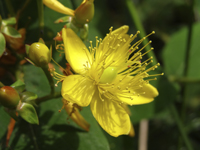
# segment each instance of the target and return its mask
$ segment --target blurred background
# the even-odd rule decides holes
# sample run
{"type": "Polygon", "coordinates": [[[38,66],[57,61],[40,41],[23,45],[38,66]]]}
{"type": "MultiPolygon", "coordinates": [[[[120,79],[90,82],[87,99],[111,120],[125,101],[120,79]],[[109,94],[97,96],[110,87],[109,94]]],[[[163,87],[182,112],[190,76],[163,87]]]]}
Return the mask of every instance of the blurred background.
{"type": "MultiPolygon", "coordinates": [[[[94,0],[95,10],[95,14],[93,19],[89,24],[89,34],[85,44],[89,47],[89,41],[95,42],[95,36],[102,38],[108,33],[111,26],[115,29],[123,25],[129,25],[129,34],[133,34],[140,30],[142,35],[146,35],[154,31],[156,34],[150,36],[148,40],[152,40],[151,46],[154,47],[154,57],[161,65],[158,69],[150,74],[159,73],[164,73],[164,76],[158,76],[156,81],[149,82],[159,90],[159,95],[152,103],[129,107],[131,111],[131,118],[135,131],[135,137],[130,137],[125,135],[115,138],[109,135],[101,129],[92,115],[89,107],[82,109],[81,113],[90,124],[90,132],[85,132],[72,121],[68,117],[64,110],[58,113],[62,106],[61,98],[53,99],[43,103],[36,108],[39,116],[40,125],[30,125],[21,119],[16,124],[13,132],[10,138],[8,147],[5,146],[7,130],[10,118],[4,111],[2,106],[0,106],[0,150],[20,150],[24,149],[29,150],[43,150],[47,149],[52,150],[56,149],[79,150],[139,150],[139,146],[140,128],[141,120],[146,120],[148,124],[148,132],[145,133],[148,139],[147,146],[149,150],[200,150],[200,58],[200,0],[164,0],[166,1],[154,0],[94,0]]],[[[66,61],[63,54],[60,55],[55,49],[55,42],[53,39],[66,23],[55,24],[54,21],[65,15],[55,12],[44,5],[44,30],[40,30],[39,25],[37,4],[35,0],[0,0],[0,14],[3,19],[10,17],[17,17],[17,29],[23,28],[26,29],[24,43],[29,44],[37,41],[41,35],[48,47],[53,45],[53,57],[61,66],[65,67],[66,61]]],[[[36,93],[40,97],[48,94],[50,90],[48,82],[41,69],[28,63],[26,63],[17,68],[25,82],[27,90],[36,93]]],[[[6,85],[12,84],[15,79],[13,69],[16,68],[14,60],[16,56],[0,57],[0,81],[6,85]]],[[[58,0],[63,4],[72,9],[76,9],[83,0],[58,0]]],[[[59,92],[61,84],[55,89],[59,92]]],[[[138,37],[134,42],[142,37],[138,37]]]]}

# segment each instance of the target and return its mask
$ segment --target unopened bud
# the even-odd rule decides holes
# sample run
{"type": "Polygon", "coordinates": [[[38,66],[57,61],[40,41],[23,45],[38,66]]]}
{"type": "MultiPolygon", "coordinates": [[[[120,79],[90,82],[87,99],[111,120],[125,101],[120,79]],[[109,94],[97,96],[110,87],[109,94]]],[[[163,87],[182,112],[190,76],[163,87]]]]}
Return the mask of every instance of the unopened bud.
{"type": "Polygon", "coordinates": [[[17,91],[13,88],[9,86],[5,86],[1,88],[0,89],[0,104],[4,106],[4,107],[11,108],[15,108],[18,104],[20,100],[20,97],[17,91]]]}
{"type": "Polygon", "coordinates": [[[30,46],[28,53],[29,58],[36,66],[41,67],[47,66],[51,59],[50,55],[50,51],[46,45],[42,43],[38,42],[34,43],[30,46]]]}
{"type": "Polygon", "coordinates": [[[79,7],[75,10],[74,15],[75,13],[75,18],[76,22],[83,25],[83,24],[88,23],[93,19],[94,13],[94,6],[93,1],[95,0],[84,0],[79,7]]]}

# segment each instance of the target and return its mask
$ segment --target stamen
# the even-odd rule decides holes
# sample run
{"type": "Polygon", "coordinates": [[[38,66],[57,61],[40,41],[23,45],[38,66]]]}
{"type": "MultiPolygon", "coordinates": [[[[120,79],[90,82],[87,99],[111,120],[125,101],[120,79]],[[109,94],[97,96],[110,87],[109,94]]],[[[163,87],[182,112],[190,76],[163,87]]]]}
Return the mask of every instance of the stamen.
{"type": "Polygon", "coordinates": [[[148,75],[148,77],[156,76],[160,76],[161,74],[161,76],[165,74],[163,73],[159,74],[148,75]]]}
{"type": "Polygon", "coordinates": [[[63,104],[62,108],[59,110],[57,111],[60,112],[65,108],[63,107],[69,103],[64,103],[66,104],[63,104]]]}
{"type": "Polygon", "coordinates": [[[153,50],[154,50],[153,46],[151,49],[141,55],[142,56],[146,55],[148,53],[153,50]]]}
{"type": "MultiPolygon", "coordinates": [[[[89,56],[90,52],[89,54],[86,48],[83,48],[83,49],[85,52],[87,56],[90,66],[92,66],[92,64],[91,60],[89,56]]],[[[86,63],[87,63],[87,62],[86,61],[86,63]]],[[[88,67],[89,67],[89,66],[88,65],[88,67]]]]}
{"type": "Polygon", "coordinates": [[[66,73],[65,69],[61,66],[52,58],[51,58],[54,63],[58,66],[66,73]]]}

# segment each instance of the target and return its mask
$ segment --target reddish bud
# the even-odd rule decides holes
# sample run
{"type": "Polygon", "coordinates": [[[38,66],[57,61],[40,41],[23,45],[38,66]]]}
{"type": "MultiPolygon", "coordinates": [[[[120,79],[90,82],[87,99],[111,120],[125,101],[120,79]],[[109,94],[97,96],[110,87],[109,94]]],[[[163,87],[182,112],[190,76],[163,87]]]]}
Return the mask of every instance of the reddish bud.
{"type": "Polygon", "coordinates": [[[13,88],[9,86],[5,86],[1,88],[0,89],[0,104],[1,104],[5,107],[10,108],[14,108],[18,105],[20,98],[18,92],[13,88]]]}

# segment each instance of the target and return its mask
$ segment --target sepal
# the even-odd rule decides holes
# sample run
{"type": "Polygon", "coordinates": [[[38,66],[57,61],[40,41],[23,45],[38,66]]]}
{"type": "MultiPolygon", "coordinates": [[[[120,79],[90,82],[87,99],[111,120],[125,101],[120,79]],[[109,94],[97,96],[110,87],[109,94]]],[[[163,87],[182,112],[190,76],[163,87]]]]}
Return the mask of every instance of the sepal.
{"type": "Polygon", "coordinates": [[[39,122],[37,114],[35,108],[30,104],[22,102],[22,103],[19,104],[17,108],[17,111],[20,116],[25,120],[31,124],[39,124],[39,122]]]}
{"type": "Polygon", "coordinates": [[[23,81],[19,80],[16,81],[16,82],[11,85],[11,87],[18,91],[19,92],[23,92],[25,89],[25,83],[23,81]]]}
{"type": "Polygon", "coordinates": [[[23,92],[21,95],[21,101],[24,102],[34,105],[36,105],[34,101],[34,100],[38,98],[37,94],[33,93],[29,91],[25,91],[27,92],[23,92]]]}
{"type": "Polygon", "coordinates": [[[16,18],[14,17],[10,17],[12,18],[4,19],[2,21],[2,25],[7,26],[8,25],[12,25],[16,24],[16,18]]]}
{"type": "Polygon", "coordinates": [[[53,23],[57,23],[55,24],[60,23],[67,22],[71,22],[72,18],[71,16],[66,16],[59,18],[53,23]]]}
{"type": "Polygon", "coordinates": [[[78,33],[79,30],[80,29],[71,22],[69,23],[67,23],[66,26],[67,28],[71,28],[75,33],[78,33]]]}
{"type": "Polygon", "coordinates": [[[3,26],[1,30],[1,32],[11,37],[16,38],[21,38],[21,34],[15,29],[13,27],[7,26],[3,26]]]}
{"type": "Polygon", "coordinates": [[[84,24],[83,28],[80,28],[80,37],[82,40],[86,40],[88,36],[89,28],[88,24],[84,24]]]}

